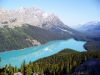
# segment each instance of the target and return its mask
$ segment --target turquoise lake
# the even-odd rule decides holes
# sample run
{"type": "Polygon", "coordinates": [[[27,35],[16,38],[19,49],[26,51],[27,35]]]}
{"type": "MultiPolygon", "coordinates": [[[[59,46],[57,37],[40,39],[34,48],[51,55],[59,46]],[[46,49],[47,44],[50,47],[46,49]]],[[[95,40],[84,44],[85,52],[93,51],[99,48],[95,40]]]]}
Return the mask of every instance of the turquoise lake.
{"type": "Polygon", "coordinates": [[[52,41],[40,46],[31,47],[23,49],[17,50],[15,50],[3,52],[0,53],[1,62],[0,63],[0,68],[3,68],[7,63],[7,65],[12,64],[10,65],[20,67],[23,62],[26,61],[24,62],[29,63],[31,60],[32,62],[37,60],[41,58],[42,58],[55,54],[64,49],[67,48],[73,49],[79,51],[85,51],[84,47],[82,46],[86,43],[82,41],[77,41],[73,39],[68,39],[70,40],[60,40],[52,41]]]}

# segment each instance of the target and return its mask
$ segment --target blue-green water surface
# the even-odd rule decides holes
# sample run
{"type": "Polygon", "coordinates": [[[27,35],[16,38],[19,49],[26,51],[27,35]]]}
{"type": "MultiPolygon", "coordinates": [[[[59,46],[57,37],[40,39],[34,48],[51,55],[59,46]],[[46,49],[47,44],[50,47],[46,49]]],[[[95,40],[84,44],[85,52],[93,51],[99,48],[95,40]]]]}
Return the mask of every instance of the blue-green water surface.
{"type": "Polygon", "coordinates": [[[26,61],[24,62],[29,63],[31,60],[33,62],[41,58],[42,58],[55,54],[64,49],[67,48],[73,49],[79,51],[84,51],[85,50],[83,46],[85,43],[86,42],[78,41],[77,41],[73,39],[68,39],[70,40],[60,40],[52,41],[40,46],[32,47],[19,50],[15,50],[3,52],[0,53],[1,62],[0,63],[0,68],[4,67],[7,63],[7,65],[12,64],[10,65],[20,67],[23,62],[26,61]]]}

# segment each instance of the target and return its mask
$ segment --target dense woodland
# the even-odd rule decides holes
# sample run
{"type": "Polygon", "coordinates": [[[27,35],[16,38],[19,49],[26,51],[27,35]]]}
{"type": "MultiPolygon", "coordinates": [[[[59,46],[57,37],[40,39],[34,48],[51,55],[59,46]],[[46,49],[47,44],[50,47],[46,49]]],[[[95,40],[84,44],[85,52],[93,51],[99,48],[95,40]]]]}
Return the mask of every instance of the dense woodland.
{"type": "Polygon", "coordinates": [[[7,26],[2,27],[4,28],[0,28],[0,52],[2,52],[15,49],[22,49],[27,47],[31,47],[35,45],[32,44],[32,40],[36,40],[40,43],[43,44],[49,41],[65,39],[64,38],[63,36],[59,36],[56,32],[56,34],[47,30],[42,29],[38,27],[33,26],[25,24],[25,25],[21,27],[10,28],[7,26]],[[30,40],[27,40],[28,39],[30,40]]]}
{"type": "Polygon", "coordinates": [[[31,62],[28,64],[24,63],[26,62],[24,61],[20,68],[14,67],[13,67],[10,65],[6,65],[4,68],[0,69],[0,75],[13,75],[15,73],[20,72],[24,75],[37,75],[35,74],[40,75],[87,75],[83,73],[85,72],[81,72],[84,74],[79,73],[73,74],[74,71],[76,67],[77,67],[81,64],[88,60],[92,59],[96,59],[98,58],[99,60],[100,56],[100,52],[93,52],[95,51],[89,52],[78,52],[70,49],[66,49],[54,55],[41,59],[35,62],[31,62]]]}

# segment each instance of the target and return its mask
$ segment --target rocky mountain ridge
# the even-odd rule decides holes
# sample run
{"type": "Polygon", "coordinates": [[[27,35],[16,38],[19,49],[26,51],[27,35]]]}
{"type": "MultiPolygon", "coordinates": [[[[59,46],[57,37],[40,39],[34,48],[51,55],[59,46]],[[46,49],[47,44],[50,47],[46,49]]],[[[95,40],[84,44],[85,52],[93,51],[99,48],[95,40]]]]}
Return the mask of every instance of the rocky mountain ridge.
{"type": "Polygon", "coordinates": [[[55,26],[59,24],[59,25],[63,24],[58,17],[51,13],[52,14],[49,14],[45,12],[40,9],[32,7],[30,8],[21,8],[14,10],[0,9],[0,25],[1,27],[7,25],[11,28],[16,27],[22,26],[24,24],[28,24],[39,27],[44,28],[49,28],[47,29],[52,28],[53,25],[55,25],[55,26]]]}

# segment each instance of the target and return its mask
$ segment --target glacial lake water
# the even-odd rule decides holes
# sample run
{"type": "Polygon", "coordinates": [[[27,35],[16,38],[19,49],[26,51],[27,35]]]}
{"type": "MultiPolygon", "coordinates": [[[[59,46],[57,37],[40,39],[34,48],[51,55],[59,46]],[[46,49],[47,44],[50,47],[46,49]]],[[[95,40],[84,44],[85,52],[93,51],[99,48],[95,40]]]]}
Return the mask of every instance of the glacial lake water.
{"type": "Polygon", "coordinates": [[[73,39],[68,39],[70,40],[60,40],[52,41],[40,46],[31,47],[19,50],[15,50],[3,52],[0,53],[0,57],[1,59],[0,64],[0,68],[2,68],[6,65],[12,64],[10,65],[20,67],[23,62],[25,61],[27,63],[31,62],[29,61],[33,62],[41,58],[42,58],[55,54],[64,49],[67,48],[73,49],[79,51],[84,51],[85,50],[83,46],[85,43],[86,42],[78,41],[77,41],[73,39]]]}

